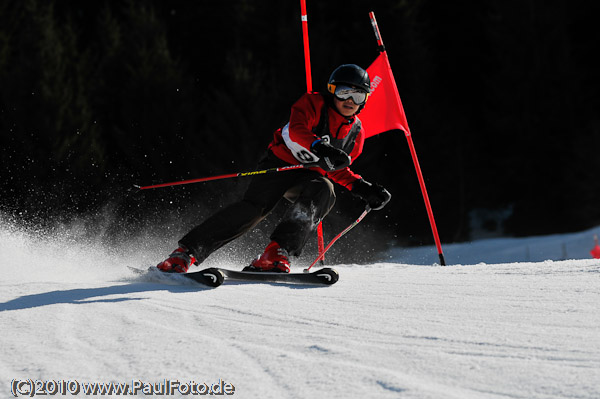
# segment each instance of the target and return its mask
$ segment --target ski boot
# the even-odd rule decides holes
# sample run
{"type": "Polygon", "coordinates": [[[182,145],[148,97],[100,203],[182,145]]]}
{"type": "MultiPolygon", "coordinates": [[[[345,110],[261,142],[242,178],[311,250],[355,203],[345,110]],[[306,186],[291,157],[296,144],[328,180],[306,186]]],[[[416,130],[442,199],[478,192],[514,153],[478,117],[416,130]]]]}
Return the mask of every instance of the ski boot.
{"type": "Polygon", "coordinates": [[[187,272],[191,264],[194,264],[196,261],[195,257],[187,252],[183,247],[179,247],[169,255],[167,259],[157,265],[157,268],[164,272],[179,273],[183,273],[187,272]]]}
{"type": "Polygon", "coordinates": [[[277,242],[273,241],[266,247],[264,252],[260,257],[253,260],[250,265],[243,269],[243,271],[266,272],[271,272],[290,273],[290,264],[287,251],[283,248],[281,248],[277,242]]]}

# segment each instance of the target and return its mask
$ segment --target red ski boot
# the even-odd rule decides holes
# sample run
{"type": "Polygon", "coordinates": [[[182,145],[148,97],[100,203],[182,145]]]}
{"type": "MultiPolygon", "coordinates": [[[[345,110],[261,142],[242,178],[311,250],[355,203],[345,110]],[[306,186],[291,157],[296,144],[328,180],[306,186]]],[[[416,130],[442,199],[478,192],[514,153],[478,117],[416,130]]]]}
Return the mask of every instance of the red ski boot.
{"type": "Polygon", "coordinates": [[[157,268],[164,272],[184,273],[188,271],[190,265],[196,262],[196,259],[191,255],[187,253],[185,249],[179,247],[169,255],[167,259],[157,265],[157,268]]]}
{"type": "Polygon", "coordinates": [[[287,251],[279,246],[278,242],[272,241],[266,248],[263,254],[258,258],[252,261],[250,266],[249,266],[243,270],[247,271],[275,272],[290,273],[290,264],[287,251]]]}

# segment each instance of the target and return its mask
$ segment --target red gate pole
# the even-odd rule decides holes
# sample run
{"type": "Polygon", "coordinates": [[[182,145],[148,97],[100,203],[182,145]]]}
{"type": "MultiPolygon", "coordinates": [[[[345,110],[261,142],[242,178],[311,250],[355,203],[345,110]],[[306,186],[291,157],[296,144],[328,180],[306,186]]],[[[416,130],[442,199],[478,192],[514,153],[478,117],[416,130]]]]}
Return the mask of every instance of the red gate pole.
{"type": "MultiPolygon", "coordinates": [[[[407,140],[414,166],[416,171],[422,194],[425,204],[432,232],[438,253],[441,265],[446,265],[433,213],[429,198],[420,166],[418,160],[416,152],[410,131],[404,131],[407,140]]],[[[389,69],[391,70],[384,45],[380,33],[375,17],[374,12],[370,12],[369,14],[377,41],[380,53],[384,53],[389,69]]],[[[395,95],[399,95],[397,91],[395,95]]]]}
{"type": "MultiPolygon", "coordinates": [[[[311,67],[310,56],[307,13],[306,0],[301,0],[301,18],[303,37],[306,78],[307,92],[312,92],[312,84],[311,67]]],[[[325,250],[324,245],[324,240],[322,222],[321,220],[317,227],[317,232],[318,248],[321,264],[324,264],[324,254],[325,250]]]]}
{"type": "Polygon", "coordinates": [[[312,82],[311,71],[310,54],[309,43],[308,28],[307,15],[306,2],[305,0],[301,0],[301,17],[303,37],[306,76],[307,92],[312,92],[312,82]]]}

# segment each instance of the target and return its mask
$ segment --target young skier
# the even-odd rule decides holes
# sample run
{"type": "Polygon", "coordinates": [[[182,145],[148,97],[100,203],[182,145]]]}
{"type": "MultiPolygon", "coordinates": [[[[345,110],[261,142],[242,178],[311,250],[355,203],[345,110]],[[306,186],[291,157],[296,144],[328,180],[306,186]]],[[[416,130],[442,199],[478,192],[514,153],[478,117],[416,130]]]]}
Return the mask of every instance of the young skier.
{"type": "Polygon", "coordinates": [[[391,198],[391,194],[380,185],[367,182],[359,175],[351,171],[348,166],[362,153],[364,141],[364,132],[357,115],[365,105],[370,91],[370,80],[366,71],[355,64],[345,64],[338,67],[331,75],[325,93],[312,92],[304,94],[292,107],[289,123],[277,130],[265,156],[259,163],[258,169],[266,169],[301,163],[317,163],[318,167],[254,176],[242,199],[221,210],[194,228],[179,241],[179,247],[157,266],[161,271],[182,273],[188,271],[190,265],[202,263],[211,253],[250,230],[266,217],[282,197],[293,203],[271,235],[271,241],[261,256],[253,260],[246,270],[290,273],[289,256],[298,256],[311,233],[332,208],[336,198],[332,181],[345,187],[375,210],[383,208],[391,198]]]}

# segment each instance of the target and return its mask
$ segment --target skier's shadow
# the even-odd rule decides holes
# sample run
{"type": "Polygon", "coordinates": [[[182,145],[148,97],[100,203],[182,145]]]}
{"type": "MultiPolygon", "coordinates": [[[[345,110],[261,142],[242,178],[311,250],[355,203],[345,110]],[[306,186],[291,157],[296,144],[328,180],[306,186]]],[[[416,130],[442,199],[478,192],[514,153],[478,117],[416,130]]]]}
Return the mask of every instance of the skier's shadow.
{"type": "Polygon", "coordinates": [[[59,290],[36,294],[25,295],[0,304],[0,312],[4,311],[19,310],[59,304],[83,304],[103,302],[112,303],[146,299],[142,297],[134,297],[104,298],[113,295],[127,295],[146,292],[157,291],[167,291],[175,293],[209,290],[213,288],[201,286],[196,287],[167,285],[163,284],[142,282],[136,282],[129,284],[122,284],[110,286],[93,288],[83,288],[67,290],[59,290]]]}
{"type": "MultiPolygon", "coordinates": [[[[210,290],[215,288],[193,283],[189,285],[171,285],[158,282],[134,281],[129,284],[122,284],[103,287],[91,288],[82,288],[66,290],[58,290],[37,294],[25,295],[0,304],[0,312],[4,311],[19,310],[59,304],[83,304],[104,302],[107,303],[114,303],[147,299],[143,297],[134,297],[104,298],[115,295],[128,295],[138,293],[157,291],[166,291],[174,293],[195,292],[210,290]]],[[[298,284],[279,282],[259,282],[259,284],[263,284],[282,287],[286,287],[290,289],[307,289],[322,288],[322,286],[311,285],[307,284],[298,284]]],[[[238,280],[225,281],[224,285],[243,285],[256,284],[258,282],[238,280]]]]}

